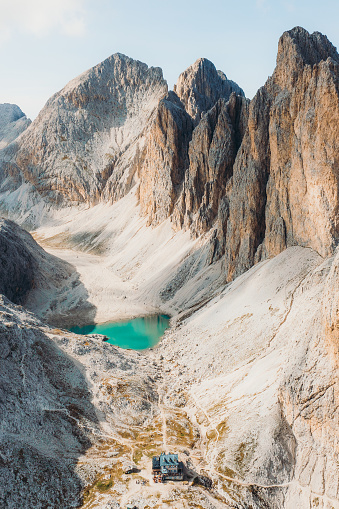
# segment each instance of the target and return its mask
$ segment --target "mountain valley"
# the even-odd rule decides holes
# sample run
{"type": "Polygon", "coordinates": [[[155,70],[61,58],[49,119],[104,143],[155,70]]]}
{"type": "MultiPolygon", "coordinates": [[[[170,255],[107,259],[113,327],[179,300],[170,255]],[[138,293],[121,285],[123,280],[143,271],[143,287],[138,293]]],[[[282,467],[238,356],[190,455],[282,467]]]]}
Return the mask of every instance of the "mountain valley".
{"type": "Polygon", "coordinates": [[[16,105],[0,105],[0,329],[0,384],[1,406],[0,460],[0,506],[12,509],[50,508],[121,509],[131,505],[140,508],[339,509],[339,389],[338,385],[339,309],[339,55],[326,36],[296,27],[280,37],[276,69],[250,102],[242,89],[203,57],[181,74],[171,92],[160,70],[118,53],[80,75],[51,97],[32,124],[16,105]],[[125,350],[105,343],[99,335],[80,336],[68,331],[73,325],[121,320],[160,313],[171,316],[170,326],[157,346],[146,351],[125,350]],[[186,466],[188,482],[156,485],[151,478],[151,456],[169,450],[177,452],[186,466]],[[137,471],[131,475],[124,472],[132,467],[137,471]]]}

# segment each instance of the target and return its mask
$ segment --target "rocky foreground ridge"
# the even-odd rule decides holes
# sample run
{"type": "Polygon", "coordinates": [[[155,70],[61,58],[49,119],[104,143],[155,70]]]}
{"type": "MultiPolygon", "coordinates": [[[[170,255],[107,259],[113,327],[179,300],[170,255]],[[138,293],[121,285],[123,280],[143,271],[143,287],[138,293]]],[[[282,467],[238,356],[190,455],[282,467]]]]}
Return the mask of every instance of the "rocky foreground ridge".
{"type": "Polygon", "coordinates": [[[339,508],[338,447],[338,385],[339,289],[338,254],[325,259],[310,249],[292,247],[270,260],[258,264],[230,284],[217,286],[214,298],[186,319],[174,318],[172,326],[156,349],[142,353],[123,350],[104,343],[100,336],[79,336],[43,323],[22,307],[15,306],[3,296],[0,303],[1,415],[0,451],[1,505],[10,508],[74,507],[120,509],[132,503],[141,508],[186,508],[192,507],[246,509],[339,508]],[[195,485],[152,485],[149,457],[168,449],[176,450],[186,465],[195,485]],[[133,476],[123,473],[132,465],[139,471],[133,476]],[[149,480],[147,485],[136,484],[136,480],[149,480]]]}
{"type": "Polygon", "coordinates": [[[28,310],[36,313],[39,318],[47,319],[54,324],[59,322],[59,315],[62,315],[62,322],[64,326],[68,320],[73,324],[72,316],[76,309],[76,320],[81,319],[81,312],[86,320],[94,319],[94,308],[86,299],[87,293],[82,284],[74,266],[48,253],[34,240],[30,234],[11,221],[0,218],[0,293],[16,304],[23,305],[28,310]]]}
{"type": "Polygon", "coordinates": [[[98,337],[80,337],[45,324],[4,297],[1,302],[1,414],[0,487],[0,502],[7,507],[48,507],[121,508],[132,502],[139,507],[268,508],[335,509],[339,508],[338,447],[338,349],[339,339],[338,206],[339,54],[325,36],[297,27],[280,37],[276,70],[250,102],[239,87],[205,59],[200,59],[181,75],[173,92],[168,90],[161,71],[117,54],[75,79],[50,99],[35,121],[13,141],[0,150],[0,205],[5,215],[36,231],[35,237],[51,248],[78,250],[79,268],[50,257],[25,232],[9,221],[0,221],[0,246],[10,254],[0,257],[1,292],[12,300],[57,324],[70,305],[80,319],[95,319],[107,305],[119,310],[124,300],[133,313],[154,309],[172,314],[172,327],[158,347],[144,355],[105,346],[98,337]],[[140,488],[123,472],[130,463],[140,468],[142,480],[148,478],[149,456],[169,447],[179,451],[196,480],[197,487],[140,488]],[[99,266],[92,279],[84,278],[92,265],[99,266]]]}

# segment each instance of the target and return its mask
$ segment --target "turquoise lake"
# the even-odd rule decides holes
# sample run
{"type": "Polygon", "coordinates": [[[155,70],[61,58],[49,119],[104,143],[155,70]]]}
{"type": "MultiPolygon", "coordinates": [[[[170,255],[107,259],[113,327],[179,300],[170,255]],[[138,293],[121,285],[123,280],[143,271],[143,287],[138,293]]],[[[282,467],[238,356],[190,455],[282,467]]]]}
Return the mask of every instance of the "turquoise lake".
{"type": "Polygon", "coordinates": [[[153,347],[158,343],[164,332],[169,326],[169,317],[165,315],[155,315],[135,319],[127,321],[113,322],[108,322],[100,324],[93,324],[80,327],[76,326],[70,329],[71,332],[84,335],[91,334],[101,334],[108,337],[108,343],[124,348],[129,349],[142,350],[153,347]]]}

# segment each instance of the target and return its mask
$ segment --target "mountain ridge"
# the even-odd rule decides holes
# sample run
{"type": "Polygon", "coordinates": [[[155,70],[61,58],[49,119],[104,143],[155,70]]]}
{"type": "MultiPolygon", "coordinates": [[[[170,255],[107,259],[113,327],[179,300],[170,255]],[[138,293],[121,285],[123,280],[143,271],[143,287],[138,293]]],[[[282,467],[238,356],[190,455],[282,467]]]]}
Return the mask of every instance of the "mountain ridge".
{"type": "Polygon", "coordinates": [[[333,252],[339,237],[336,219],[337,201],[336,140],[338,112],[338,52],[325,36],[296,27],[281,36],[278,47],[277,64],[273,74],[250,102],[244,99],[242,90],[232,82],[207,59],[201,58],[180,75],[174,90],[170,92],[159,68],[153,68],[120,54],[115,54],[70,82],[47,103],[49,109],[56,100],[69,109],[74,127],[67,127],[67,116],[56,121],[58,136],[48,120],[37,130],[42,118],[25,133],[36,133],[36,137],[24,133],[18,141],[0,152],[3,171],[7,177],[2,185],[4,202],[8,201],[9,192],[22,183],[30,185],[31,198],[27,204],[41,202],[45,211],[53,206],[116,201],[137,185],[141,212],[153,227],[170,217],[176,229],[189,229],[194,237],[210,231],[213,239],[211,247],[215,259],[224,258],[226,271],[230,280],[260,260],[294,244],[312,247],[324,255],[333,252]],[[217,113],[219,128],[212,119],[222,104],[222,114],[217,113]],[[316,176],[313,166],[315,160],[323,176],[316,176]],[[243,218],[239,216],[239,202],[244,209],[243,218]],[[320,236],[315,235],[321,220],[320,236]],[[327,145],[328,156],[321,156],[327,145]],[[292,180],[293,190],[286,192],[292,180]],[[102,100],[108,92],[110,99],[102,100]]]}
{"type": "MultiPolygon", "coordinates": [[[[37,286],[21,302],[43,319],[65,328],[73,319],[85,324],[158,313],[171,314],[171,326],[155,349],[143,353],[122,350],[103,343],[101,336],[80,336],[46,323],[0,296],[0,354],[4,369],[0,374],[0,392],[4,390],[5,427],[0,437],[0,475],[12,490],[0,493],[1,502],[15,509],[23,492],[27,509],[45,507],[120,508],[130,504],[145,508],[151,506],[254,509],[339,509],[338,447],[339,241],[338,191],[339,173],[339,63],[337,52],[325,36],[296,27],[280,37],[276,69],[250,102],[227,85],[212,63],[200,59],[181,75],[178,88],[170,92],[159,71],[149,71],[140,63],[116,54],[86,73],[94,73],[90,81],[75,79],[79,86],[54,97],[36,122],[0,152],[0,202],[3,213],[29,228],[46,253],[20,228],[2,219],[0,226],[0,245],[33,258],[37,286]],[[151,484],[149,457],[169,449],[176,450],[196,478],[193,487],[151,484]],[[138,485],[124,472],[132,466],[140,468],[140,478],[150,480],[150,485],[138,485]],[[52,111],[59,99],[66,109],[52,111]]],[[[0,275],[11,298],[24,282],[25,265],[17,256],[8,271],[0,256],[0,275]]]]}

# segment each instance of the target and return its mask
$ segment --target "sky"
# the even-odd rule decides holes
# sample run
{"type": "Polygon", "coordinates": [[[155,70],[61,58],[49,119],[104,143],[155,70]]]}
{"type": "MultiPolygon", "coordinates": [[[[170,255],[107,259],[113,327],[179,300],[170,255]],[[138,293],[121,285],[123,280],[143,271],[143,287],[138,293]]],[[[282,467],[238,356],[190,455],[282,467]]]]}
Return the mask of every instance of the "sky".
{"type": "Polygon", "coordinates": [[[339,46],[339,0],[245,0],[241,1],[217,0],[118,0],[0,0],[0,103],[7,102],[17,104],[31,119],[35,118],[50,96],[62,88],[70,80],[114,53],[120,52],[153,66],[160,66],[171,90],[179,74],[200,57],[208,58],[231,79],[237,82],[244,90],[247,97],[252,98],[274,69],[279,37],[285,31],[299,25],[311,32],[319,31],[326,35],[335,46],[339,46]]]}

